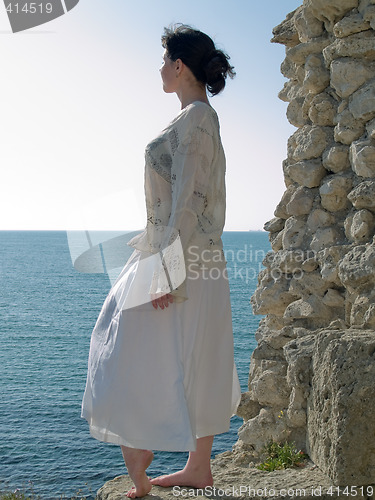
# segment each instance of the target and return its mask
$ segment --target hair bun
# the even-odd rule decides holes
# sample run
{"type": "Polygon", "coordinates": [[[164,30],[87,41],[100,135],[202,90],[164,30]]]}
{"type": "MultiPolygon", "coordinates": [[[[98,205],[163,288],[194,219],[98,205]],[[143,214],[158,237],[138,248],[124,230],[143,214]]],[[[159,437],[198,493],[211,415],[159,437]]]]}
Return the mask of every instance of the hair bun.
{"type": "Polygon", "coordinates": [[[225,81],[228,75],[232,78],[236,75],[233,67],[229,63],[229,56],[222,51],[217,49],[215,49],[206,56],[202,62],[203,69],[205,73],[207,84],[207,88],[212,95],[215,95],[222,91],[225,86],[225,81]]]}

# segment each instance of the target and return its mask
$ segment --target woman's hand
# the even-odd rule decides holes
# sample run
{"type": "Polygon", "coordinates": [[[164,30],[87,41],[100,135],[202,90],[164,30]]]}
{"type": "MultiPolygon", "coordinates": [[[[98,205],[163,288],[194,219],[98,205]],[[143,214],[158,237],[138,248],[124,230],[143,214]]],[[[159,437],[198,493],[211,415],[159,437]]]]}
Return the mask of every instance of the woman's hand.
{"type": "Polygon", "coordinates": [[[173,295],[172,295],[168,293],[163,295],[160,293],[158,294],[151,294],[151,301],[154,308],[157,309],[159,306],[162,310],[166,307],[168,307],[169,303],[173,303],[173,295]]]}

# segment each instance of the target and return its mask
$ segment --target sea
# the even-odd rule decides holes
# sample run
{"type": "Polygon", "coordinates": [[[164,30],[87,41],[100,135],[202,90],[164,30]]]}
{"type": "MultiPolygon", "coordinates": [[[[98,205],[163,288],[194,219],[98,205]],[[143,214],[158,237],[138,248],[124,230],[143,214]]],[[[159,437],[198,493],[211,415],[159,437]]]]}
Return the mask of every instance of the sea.
{"type": "MultiPolygon", "coordinates": [[[[43,499],[80,498],[94,499],[98,489],[107,481],[126,472],[120,447],[98,441],[90,436],[87,422],[80,417],[81,403],[86,381],[87,363],[91,333],[105,298],[110,288],[110,281],[105,273],[81,273],[73,266],[67,233],[63,231],[0,231],[0,492],[20,490],[43,499]]],[[[257,285],[257,276],[262,267],[262,261],[270,248],[267,232],[259,231],[223,232],[223,241],[230,285],[236,362],[242,390],[247,391],[250,357],[256,345],[254,335],[261,317],[252,315],[250,299],[257,285]]],[[[147,474],[152,477],[177,471],[185,464],[187,453],[157,452],[147,474]]],[[[231,449],[237,439],[237,431],[244,421],[237,417],[232,417],[230,432],[215,436],[212,457],[231,449]]]]}

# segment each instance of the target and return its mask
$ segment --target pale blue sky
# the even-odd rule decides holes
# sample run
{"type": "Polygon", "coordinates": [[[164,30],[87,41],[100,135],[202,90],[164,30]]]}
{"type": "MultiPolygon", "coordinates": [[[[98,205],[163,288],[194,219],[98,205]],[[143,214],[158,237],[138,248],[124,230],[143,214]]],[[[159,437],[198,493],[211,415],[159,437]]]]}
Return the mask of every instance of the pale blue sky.
{"type": "Polygon", "coordinates": [[[129,2],[125,0],[82,0],[68,14],[46,24],[15,35],[11,32],[5,10],[0,7],[0,38],[2,50],[2,78],[0,84],[2,99],[0,127],[1,140],[0,229],[141,229],[145,224],[143,184],[143,152],[146,145],[181,110],[177,96],[163,93],[159,71],[163,50],[159,42],[163,27],[175,22],[190,24],[212,36],[218,46],[228,52],[238,76],[229,82],[223,94],[210,100],[219,115],[223,142],[227,158],[227,209],[226,230],[260,229],[270,217],[284,190],[281,161],[286,157],[286,141],[294,130],[285,117],[286,105],[276,97],[285,81],[279,70],[284,54],[284,47],[269,42],[273,27],[283,20],[287,14],[301,4],[301,0],[244,0],[224,1],[192,0],[188,2],[144,0],[129,2]]]}

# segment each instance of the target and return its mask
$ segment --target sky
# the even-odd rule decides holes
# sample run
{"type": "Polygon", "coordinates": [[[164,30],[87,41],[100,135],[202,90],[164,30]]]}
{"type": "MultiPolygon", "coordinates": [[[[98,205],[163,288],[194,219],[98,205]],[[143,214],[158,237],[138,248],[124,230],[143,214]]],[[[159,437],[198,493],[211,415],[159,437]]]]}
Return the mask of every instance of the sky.
{"type": "Polygon", "coordinates": [[[280,65],[285,56],[285,47],[270,43],[272,29],[301,4],[303,0],[216,0],[212,2],[205,0],[139,0],[131,2],[124,0],[80,0],[77,6],[64,15],[45,24],[17,33],[12,33],[5,9],[0,6],[0,39],[2,64],[0,122],[0,230],[138,230],[145,226],[146,216],[143,185],[145,146],[180,112],[180,103],[176,95],[163,93],[159,71],[163,53],[160,41],[164,26],[179,22],[190,25],[210,35],[218,46],[229,54],[237,74],[235,80],[229,80],[223,93],[209,100],[219,115],[222,140],[227,160],[226,186],[227,192],[226,231],[260,230],[270,218],[285,189],[282,173],[282,161],[286,156],[287,139],[296,129],[288,123],[285,115],[287,105],[276,97],[286,81],[280,73],[280,65]]]}

